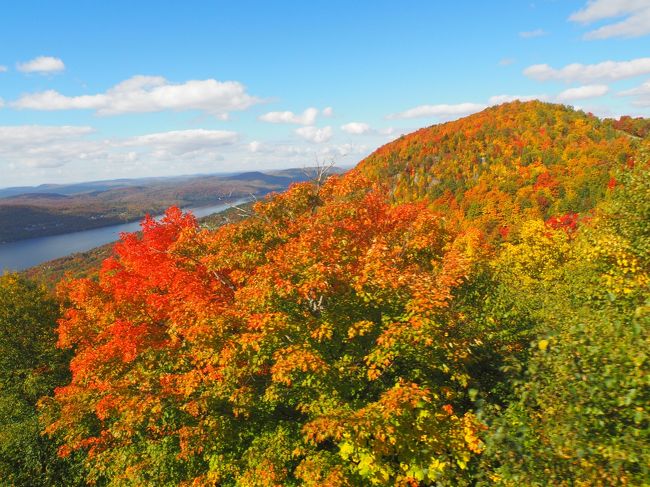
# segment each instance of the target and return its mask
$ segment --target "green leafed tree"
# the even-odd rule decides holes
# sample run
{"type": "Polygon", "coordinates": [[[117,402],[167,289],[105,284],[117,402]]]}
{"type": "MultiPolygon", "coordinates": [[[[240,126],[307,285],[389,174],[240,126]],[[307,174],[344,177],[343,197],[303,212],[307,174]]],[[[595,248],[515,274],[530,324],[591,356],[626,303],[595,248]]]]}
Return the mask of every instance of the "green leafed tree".
{"type": "Polygon", "coordinates": [[[66,357],[56,346],[55,326],[58,315],[58,305],[42,288],[14,274],[7,274],[0,277],[0,485],[23,486],[76,485],[72,460],[58,458],[56,446],[49,438],[42,436],[37,406],[41,397],[53,393],[55,387],[68,380],[66,357]]]}
{"type": "Polygon", "coordinates": [[[512,301],[537,319],[539,336],[532,344],[530,360],[522,373],[512,401],[490,430],[486,458],[494,463],[492,480],[504,485],[650,485],[650,413],[650,264],[650,175],[645,167],[623,176],[620,185],[600,207],[593,222],[580,231],[573,242],[557,237],[554,244],[540,245],[545,239],[553,241],[547,230],[539,233],[537,237],[506,249],[501,264],[509,269],[505,275],[517,275],[523,287],[512,301]]]}

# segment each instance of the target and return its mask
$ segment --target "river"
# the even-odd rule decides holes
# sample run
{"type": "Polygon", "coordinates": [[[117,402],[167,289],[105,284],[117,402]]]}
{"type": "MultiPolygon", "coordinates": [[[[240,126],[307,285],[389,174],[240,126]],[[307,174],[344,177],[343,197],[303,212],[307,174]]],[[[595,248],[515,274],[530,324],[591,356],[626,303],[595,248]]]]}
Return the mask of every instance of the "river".
{"type": "MultiPolygon", "coordinates": [[[[79,252],[83,252],[102,245],[118,240],[120,233],[140,231],[140,221],[126,223],[88,230],[52,236],[41,237],[0,244],[0,274],[4,271],[20,271],[45,262],[79,252]]],[[[235,205],[249,201],[247,198],[237,201],[210,206],[184,209],[184,211],[191,211],[198,218],[223,211],[235,205]]]]}

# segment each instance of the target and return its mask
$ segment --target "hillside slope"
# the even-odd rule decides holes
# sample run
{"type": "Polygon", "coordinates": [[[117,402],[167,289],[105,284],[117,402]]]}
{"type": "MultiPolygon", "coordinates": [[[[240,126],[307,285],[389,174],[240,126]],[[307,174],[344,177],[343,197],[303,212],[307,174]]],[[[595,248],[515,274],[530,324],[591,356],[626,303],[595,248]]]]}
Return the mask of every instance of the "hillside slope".
{"type": "Polygon", "coordinates": [[[358,165],[356,171],[388,185],[396,202],[428,200],[439,210],[451,215],[463,216],[490,233],[507,234],[513,224],[526,219],[587,212],[602,198],[608,188],[616,184],[615,173],[621,167],[633,165],[641,147],[649,144],[638,137],[619,129],[613,121],[600,119],[565,106],[534,101],[521,103],[517,101],[490,108],[456,121],[424,128],[381,147],[358,165]]]}
{"type": "MultiPolygon", "coordinates": [[[[70,281],[58,287],[62,305],[57,344],[70,350],[71,379],[38,401],[45,432],[61,458],[96,485],[340,486],[397,485],[456,487],[486,485],[625,486],[650,484],[650,224],[650,177],[647,140],[621,133],[612,124],[564,107],[533,102],[504,105],[458,121],[419,131],[377,151],[352,172],[316,183],[296,183],[285,192],[255,203],[240,221],[207,227],[173,207],[161,221],[145,220],[141,233],[124,235],[95,278],[70,281]]],[[[0,468],[14,459],[11,448],[0,448],[0,468]]],[[[0,409],[0,422],[13,420],[0,409]]]]}

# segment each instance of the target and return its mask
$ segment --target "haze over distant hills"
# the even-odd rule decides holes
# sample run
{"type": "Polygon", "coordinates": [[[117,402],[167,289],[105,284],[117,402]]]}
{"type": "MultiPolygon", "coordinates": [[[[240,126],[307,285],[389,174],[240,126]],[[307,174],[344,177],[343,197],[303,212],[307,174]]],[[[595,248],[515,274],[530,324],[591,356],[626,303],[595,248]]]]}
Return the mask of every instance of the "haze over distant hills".
{"type": "Polygon", "coordinates": [[[296,168],[266,172],[253,172],[130,179],[121,179],[65,184],[47,184],[31,187],[16,187],[0,189],[0,243],[41,236],[61,234],[81,230],[106,226],[136,220],[147,214],[158,214],[171,206],[177,206],[182,208],[204,206],[249,196],[259,197],[273,191],[285,190],[292,182],[309,180],[312,169],[296,168]]]}
{"type": "MultiPolygon", "coordinates": [[[[0,188],[0,199],[27,194],[29,195],[44,194],[72,195],[84,193],[107,191],[115,189],[163,184],[172,185],[188,181],[209,178],[221,178],[227,180],[239,180],[273,182],[286,185],[287,179],[299,181],[305,179],[309,173],[310,168],[289,168],[279,170],[230,172],[157,177],[133,178],[123,178],[62,184],[43,184],[35,186],[19,186],[0,188]]],[[[335,167],[333,171],[343,171],[335,167]]]]}

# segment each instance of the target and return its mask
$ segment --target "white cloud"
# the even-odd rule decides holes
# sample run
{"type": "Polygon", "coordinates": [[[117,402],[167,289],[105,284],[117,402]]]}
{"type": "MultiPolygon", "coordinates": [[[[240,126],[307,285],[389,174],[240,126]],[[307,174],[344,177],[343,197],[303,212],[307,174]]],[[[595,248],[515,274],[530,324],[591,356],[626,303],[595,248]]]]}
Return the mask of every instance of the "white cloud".
{"type": "Polygon", "coordinates": [[[124,138],[102,139],[88,138],[95,131],[91,126],[32,126],[0,126],[0,161],[28,168],[52,168],[80,162],[91,165],[90,169],[100,170],[100,166],[139,162],[168,164],[180,162],[209,161],[221,160],[223,147],[235,144],[239,137],[237,133],[226,131],[197,129],[154,133],[124,138]]]}
{"type": "Polygon", "coordinates": [[[214,79],[198,80],[191,80],[184,83],[174,84],[162,77],[146,76],[135,76],[114,86],[104,93],[68,97],[54,90],[24,95],[12,104],[15,108],[41,110],[62,110],[85,109],[95,110],[98,115],[115,115],[127,113],[152,112],[167,110],[181,111],[198,110],[225,119],[231,111],[244,110],[262,100],[248,94],[241,83],[234,81],[218,81],[214,79]]]}
{"type": "Polygon", "coordinates": [[[634,88],[623,91],[618,93],[618,96],[629,97],[633,98],[632,104],[639,107],[650,107],[650,79],[639,86],[634,88]]]}
{"type": "Polygon", "coordinates": [[[345,132],[349,134],[356,135],[368,134],[371,130],[370,126],[366,123],[358,122],[351,122],[341,126],[341,129],[345,132]]]}
{"type": "Polygon", "coordinates": [[[398,129],[394,127],[388,127],[384,128],[375,130],[376,133],[381,136],[383,141],[391,141],[407,133],[413,132],[417,127],[406,128],[402,128],[398,129]]]}
{"type": "Polygon", "coordinates": [[[25,62],[17,64],[17,70],[26,73],[50,73],[63,71],[65,68],[63,61],[59,58],[48,56],[41,56],[25,62]]]}
{"type": "Polygon", "coordinates": [[[519,35],[522,38],[528,39],[529,38],[534,38],[541,37],[547,35],[547,32],[542,29],[534,29],[536,30],[520,32],[519,35]]]}
{"type": "Polygon", "coordinates": [[[649,8],[647,0],[589,0],[585,8],[579,11],[574,13],[570,16],[570,20],[583,23],[590,23],[595,21],[628,15],[649,8]]]}
{"type": "Polygon", "coordinates": [[[108,97],[105,95],[85,95],[73,97],[67,97],[53,90],[49,90],[39,93],[24,95],[12,104],[15,108],[39,110],[59,110],[82,109],[95,109],[102,110],[108,103],[108,97]]]}
{"type": "Polygon", "coordinates": [[[4,100],[0,97],[0,108],[2,108],[5,104],[4,100]]]}
{"type": "Polygon", "coordinates": [[[603,96],[609,92],[609,88],[607,85],[597,84],[595,85],[586,85],[574,88],[571,88],[563,91],[557,95],[556,99],[561,102],[593,98],[603,96]]]}
{"type": "MultiPolygon", "coordinates": [[[[260,120],[271,123],[281,123],[303,125],[314,125],[319,114],[319,110],[313,107],[308,107],[303,113],[299,114],[289,111],[276,111],[266,113],[257,118],[260,120]]],[[[320,112],[323,116],[328,118],[333,116],[333,111],[332,107],[326,107],[320,112]]]]}
{"type": "Polygon", "coordinates": [[[92,127],[78,126],[57,127],[43,126],[0,126],[0,169],[3,173],[0,185],[31,185],[46,182],[68,182],[72,180],[93,180],[123,177],[164,176],[169,175],[247,170],[262,170],[272,168],[311,166],[317,161],[332,160],[340,165],[353,164],[373,150],[376,144],[333,143],[325,141],[332,135],[332,128],[301,127],[297,130],[306,129],[313,140],[304,141],[296,136],[293,143],[253,140],[244,140],[236,133],[227,131],[198,129],[151,133],[125,137],[101,137],[92,127]]]}
{"type": "Polygon", "coordinates": [[[624,96],[628,96],[643,95],[650,94],[650,79],[641,85],[637,87],[627,90],[620,92],[619,95],[624,96]]]}
{"type": "Polygon", "coordinates": [[[609,90],[608,85],[587,85],[579,87],[571,88],[563,91],[556,96],[551,96],[546,94],[524,95],[511,95],[505,94],[492,96],[488,100],[488,105],[497,105],[514,101],[520,101],[524,102],[528,101],[537,100],[545,102],[564,102],[574,100],[578,100],[597,97],[605,95],[609,90]]]}
{"type": "Polygon", "coordinates": [[[586,65],[577,63],[571,64],[559,69],[555,69],[547,64],[540,64],[530,66],[524,70],[524,74],[530,78],[540,81],[548,81],[555,80],[569,82],[592,82],[598,80],[608,80],[613,81],[650,73],[650,57],[639,58],[628,61],[607,61],[595,64],[586,65]]]}
{"type": "Polygon", "coordinates": [[[1,65],[0,66],[0,73],[7,72],[8,70],[7,66],[1,65]]]}
{"type": "Polygon", "coordinates": [[[321,128],[310,126],[305,126],[307,127],[302,127],[295,130],[295,133],[302,138],[308,141],[316,143],[323,143],[329,141],[333,135],[332,128],[328,126],[321,128]]]}
{"type": "Polygon", "coordinates": [[[338,158],[343,158],[343,157],[369,153],[372,149],[365,145],[347,143],[345,144],[341,144],[330,146],[326,146],[319,151],[322,157],[326,157],[332,160],[336,163],[338,158]]]}
{"type": "Polygon", "coordinates": [[[283,123],[305,125],[313,125],[315,122],[319,112],[317,108],[309,107],[301,114],[296,114],[290,111],[278,111],[265,113],[259,117],[259,120],[271,123],[283,123]]]}
{"type": "Polygon", "coordinates": [[[87,126],[51,126],[29,125],[18,125],[16,126],[0,126],[0,147],[6,147],[25,142],[45,143],[60,139],[76,137],[94,132],[94,128],[87,126]]]}
{"type": "Polygon", "coordinates": [[[217,146],[234,144],[239,138],[237,132],[217,130],[193,129],[189,130],[172,131],[135,136],[128,139],[124,145],[133,146],[145,146],[154,147],[158,150],[163,150],[176,155],[183,154],[187,154],[206,149],[214,148],[217,146]]]}
{"type": "Polygon", "coordinates": [[[534,100],[546,101],[549,97],[543,94],[533,95],[513,95],[504,94],[493,96],[488,99],[488,105],[496,105],[504,103],[511,102],[516,100],[524,102],[534,100]]]}
{"type": "Polygon", "coordinates": [[[599,21],[604,21],[624,18],[585,33],[585,39],[602,39],[614,37],[639,37],[650,34],[650,3],[646,0],[590,0],[584,8],[572,14],[569,20],[587,25],[599,21]]]}
{"type": "Polygon", "coordinates": [[[247,148],[250,153],[261,154],[282,158],[290,158],[313,153],[313,148],[302,145],[297,145],[281,144],[270,142],[253,141],[248,144],[247,148]]]}
{"type": "Polygon", "coordinates": [[[366,155],[373,149],[366,144],[351,144],[351,143],[328,145],[304,145],[281,144],[270,142],[263,142],[255,141],[248,144],[248,149],[249,153],[253,153],[256,161],[269,161],[279,162],[286,166],[288,160],[292,160],[291,164],[298,166],[302,166],[309,165],[318,160],[323,158],[332,159],[337,163],[343,161],[343,158],[358,155],[366,155]]]}
{"type": "Polygon", "coordinates": [[[459,117],[473,113],[484,109],[487,105],[472,103],[455,104],[421,105],[396,114],[391,114],[386,117],[388,119],[401,119],[431,117],[439,119],[447,119],[459,117]]]}
{"type": "Polygon", "coordinates": [[[499,61],[498,65],[501,66],[509,66],[515,63],[515,59],[511,58],[503,58],[499,61]]]}
{"type": "Polygon", "coordinates": [[[71,157],[77,157],[84,152],[78,142],[95,131],[92,127],[84,126],[54,126],[22,125],[20,126],[0,126],[0,160],[18,165],[30,167],[58,167],[68,163],[71,157]]]}

